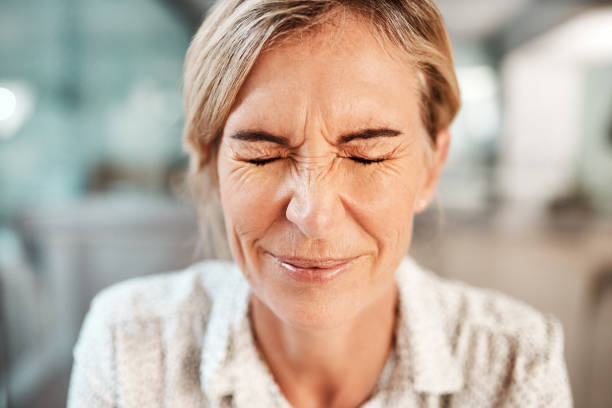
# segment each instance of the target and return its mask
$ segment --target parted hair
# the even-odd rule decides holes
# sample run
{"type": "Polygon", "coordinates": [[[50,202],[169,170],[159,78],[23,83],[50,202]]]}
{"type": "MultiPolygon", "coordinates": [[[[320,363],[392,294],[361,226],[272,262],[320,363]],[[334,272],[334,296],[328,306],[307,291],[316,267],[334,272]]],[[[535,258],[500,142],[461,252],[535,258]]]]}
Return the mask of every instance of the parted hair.
{"type": "Polygon", "coordinates": [[[190,177],[199,174],[215,156],[225,123],[239,91],[259,55],[282,39],[321,26],[336,11],[352,13],[370,23],[379,40],[404,50],[412,67],[417,71],[420,81],[420,117],[431,141],[435,142],[436,134],[450,125],[460,106],[460,98],[449,38],[439,11],[432,0],[218,0],[212,7],[190,43],[184,63],[184,102],[185,123],[183,131],[183,144],[190,156],[190,177]]]}

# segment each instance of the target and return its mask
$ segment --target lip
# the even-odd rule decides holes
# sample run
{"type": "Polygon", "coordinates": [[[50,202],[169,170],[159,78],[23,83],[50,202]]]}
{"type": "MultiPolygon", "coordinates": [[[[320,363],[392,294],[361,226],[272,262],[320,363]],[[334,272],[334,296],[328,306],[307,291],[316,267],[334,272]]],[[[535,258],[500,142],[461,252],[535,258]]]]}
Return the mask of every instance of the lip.
{"type": "Polygon", "coordinates": [[[306,258],[280,256],[268,253],[280,267],[288,276],[296,281],[303,283],[325,283],[333,280],[337,278],[345,271],[346,271],[357,257],[343,258],[312,259],[306,258]]]}

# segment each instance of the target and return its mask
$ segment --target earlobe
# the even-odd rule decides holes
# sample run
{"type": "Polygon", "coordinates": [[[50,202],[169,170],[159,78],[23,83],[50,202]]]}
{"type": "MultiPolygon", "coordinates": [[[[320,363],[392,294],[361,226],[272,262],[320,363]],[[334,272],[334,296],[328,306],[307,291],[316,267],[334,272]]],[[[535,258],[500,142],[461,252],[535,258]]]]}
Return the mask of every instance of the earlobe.
{"type": "Polygon", "coordinates": [[[416,213],[420,213],[422,212],[426,209],[428,205],[428,201],[425,199],[419,199],[417,200],[416,209],[416,213]]]}

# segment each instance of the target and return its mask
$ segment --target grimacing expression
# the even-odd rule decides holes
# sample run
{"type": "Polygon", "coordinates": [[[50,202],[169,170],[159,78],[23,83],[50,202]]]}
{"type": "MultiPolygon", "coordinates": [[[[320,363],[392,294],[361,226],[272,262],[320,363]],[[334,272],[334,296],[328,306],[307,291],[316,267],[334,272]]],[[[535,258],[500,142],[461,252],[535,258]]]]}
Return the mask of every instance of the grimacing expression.
{"type": "MultiPolygon", "coordinates": [[[[413,215],[419,210],[418,203],[432,199],[445,154],[431,147],[419,115],[419,93],[417,76],[402,52],[391,45],[384,46],[375,38],[369,24],[352,18],[334,26],[329,25],[304,39],[285,42],[266,51],[260,56],[241,90],[224,127],[217,158],[219,192],[231,249],[236,261],[248,280],[254,295],[286,323],[299,328],[334,328],[354,317],[363,309],[394,287],[394,271],[410,246],[413,215]],[[290,278],[274,257],[295,257],[313,259],[354,259],[347,270],[331,281],[322,283],[303,283],[290,278]]],[[[447,141],[447,132],[438,135],[447,141]]]]}

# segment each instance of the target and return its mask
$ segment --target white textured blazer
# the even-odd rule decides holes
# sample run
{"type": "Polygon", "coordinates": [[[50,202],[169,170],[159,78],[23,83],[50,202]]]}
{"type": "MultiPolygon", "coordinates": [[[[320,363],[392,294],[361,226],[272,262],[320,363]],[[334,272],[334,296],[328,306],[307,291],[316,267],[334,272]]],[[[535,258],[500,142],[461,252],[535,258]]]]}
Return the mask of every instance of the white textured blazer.
{"type": "MultiPolygon", "coordinates": [[[[249,286],[237,266],[230,262],[206,261],[182,271],[134,279],[111,286],[96,296],[84,323],[75,349],[68,404],[69,408],[122,407],[129,408],[166,407],[240,407],[259,408],[290,407],[254,344],[249,317],[249,286]]],[[[398,407],[572,407],[572,402],[563,355],[563,336],[560,324],[553,316],[541,314],[527,305],[493,291],[474,288],[462,283],[443,279],[424,269],[406,257],[395,272],[399,293],[399,313],[394,346],[375,389],[363,408],[398,407]]]]}

